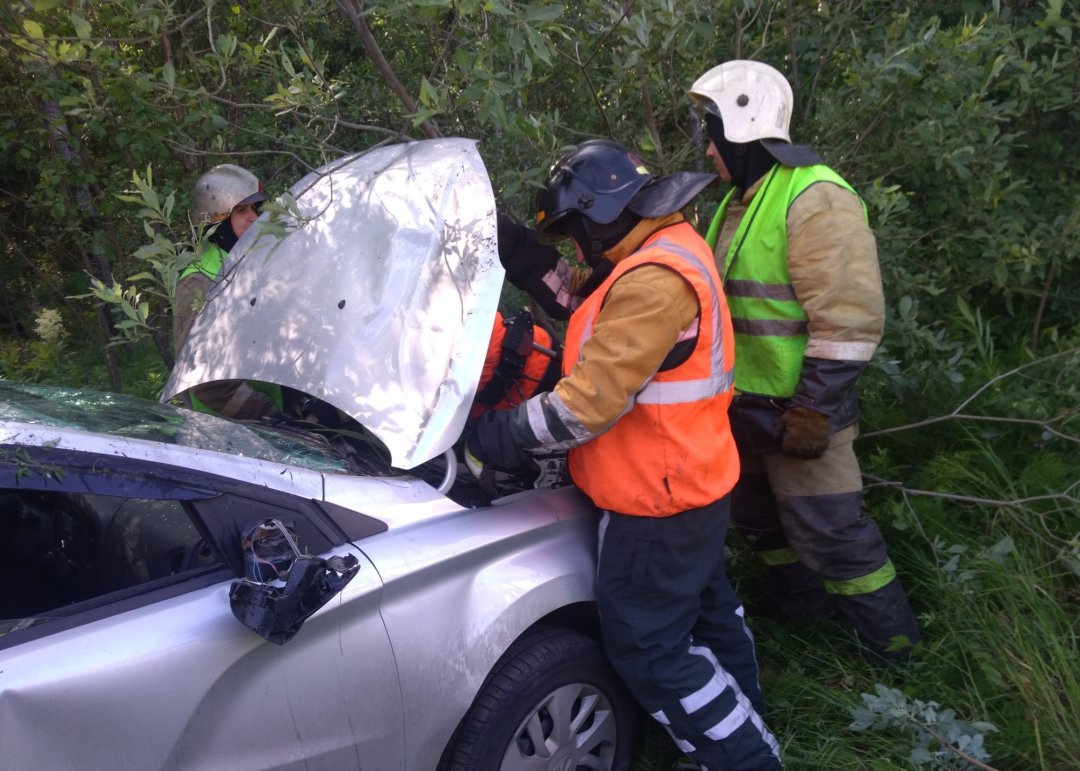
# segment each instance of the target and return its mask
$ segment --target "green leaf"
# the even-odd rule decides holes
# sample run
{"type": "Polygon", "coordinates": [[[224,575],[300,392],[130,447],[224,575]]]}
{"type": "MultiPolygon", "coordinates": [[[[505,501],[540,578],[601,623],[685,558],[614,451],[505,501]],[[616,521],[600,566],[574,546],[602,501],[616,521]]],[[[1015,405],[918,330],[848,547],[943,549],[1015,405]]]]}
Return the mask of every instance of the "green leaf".
{"type": "Polygon", "coordinates": [[[537,59],[550,66],[552,60],[549,46],[542,36],[534,29],[531,26],[525,25],[524,30],[530,47],[537,59]]]}
{"type": "Polygon", "coordinates": [[[82,39],[87,39],[91,36],[92,28],[88,21],[78,14],[72,13],[70,17],[77,36],[82,39]]]}
{"type": "Polygon", "coordinates": [[[162,68],[162,77],[166,84],[172,89],[175,85],[175,80],[176,74],[174,66],[171,62],[166,62],[162,68]]]}
{"type": "Polygon", "coordinates": [[[438,89],[425,77],[421,79],[421,84],[419,96],[420,101],[423,106],[435,114],[443,111],[443,104],[442,95],[438,89]]]}
{"type": "Polygon", "coordinates": [[[411,125],[415,128],[421,125],[426,120],[439,114],[438,111],[427,109],[423,109],[411,116],[411,125]]]}
{"type": "Polygon", "coordinates": [[[24,19],[22,25],[23,29],[28,37],[39,40],[44,39],[44,33],[40,24],[34,20],[24,19]]]}
{"type": "Polygon", "coordinates": [[[484,4],[484,11],[499,16],[512,16],[514,12],[503,4],[490,0],[484,4]]]}
{"type": "Polygon", "coordinates": [[[539,2],[537,3],[530,3],[527,7],[523,18],[527,22],[552,22],[558,19],[563,15],[565,8],[562,4],[551,4],[539,2]]]}

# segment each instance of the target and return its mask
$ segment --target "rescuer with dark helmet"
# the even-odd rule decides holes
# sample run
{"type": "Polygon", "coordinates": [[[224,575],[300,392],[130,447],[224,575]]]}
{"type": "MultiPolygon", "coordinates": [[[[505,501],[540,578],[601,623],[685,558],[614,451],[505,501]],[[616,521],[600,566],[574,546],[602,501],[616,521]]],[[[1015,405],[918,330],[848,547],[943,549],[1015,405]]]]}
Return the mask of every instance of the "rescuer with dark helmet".
{"type": "Polygon", "coordinates": [[[738,456],[727,420],[733,381],[733,331],[711,251],[680,212],[715,176],[690,172],[657,176],[620,143],[592,139],[571,149],[554,164],[537,199],[537,236],[541,243],[570,238],[579,259],[604,276],[570,316],[563,352],[562,377],[551,391],[538,394],[513,409],[482,414],[466,443],[466,460],[476,472],[485,464],[509,468],[525,463],[531,451],[566,450],[572,480],[602,510],[596,592],[608,657],[644,708],[666,727],[686,754],[711,769],[780,769],[779,744],[760,718],[764,708],[751,636],[745,624],[741,605],[724,573],[724,547],[731,491],[739,475],[738,456]]]}

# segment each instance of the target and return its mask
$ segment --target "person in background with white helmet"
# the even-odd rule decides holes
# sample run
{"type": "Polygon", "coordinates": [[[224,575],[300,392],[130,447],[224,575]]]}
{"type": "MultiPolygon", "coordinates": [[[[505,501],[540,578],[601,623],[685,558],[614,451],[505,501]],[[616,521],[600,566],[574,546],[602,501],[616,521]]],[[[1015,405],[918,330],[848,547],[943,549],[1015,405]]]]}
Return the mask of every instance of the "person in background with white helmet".
{"type": "Polygon", "coordinates": [[[807,146],[791,144],[789,130],[794,95],[782,73],[761,62],[735,60],[712,68],[693,83],[688,96],[704,111],[705,129],[711,142],[707,152],[722,179],[733,186],[711,222],[706,238],[714,253],[734,321],[737,361],[731,418],[743,472],[732,498],[732,522],[768,566],[770,590],[779,616],[808,619],[836,614],[854,628],[873,661],[905,659],[921,634],[878,527],[863,511],[861,471],[852,444],[858,433],[857,381],[883,336],[885,309],[876,245],[864,204],[850,185],[807,146]]]}
{"type": "MultiPolygon", "coordinates": [[[[666,728],[683,752],[710,769],[766,771],[782,768],[778,742],[762,720],[763,702],[753,644],[740,603],[724,572],[724,547],[731,490],[738,476],[738,455],[729,429],[728,408],[732,394],[733,332],[711,251],[680,211],[716,176],[684,172],[655,177],[623,146],[608,140],[588,140],[558,159],[536,201],[539,242],[570,239],[580,260],[605,277],[571,314],[563,348],[562,377],[552,388],[506,410],[492,410],[480,415],[466,441],[466,462],[478,477],[486,467],[512,468],[527,464],[530,452],[566,449],[572,481],[601,509],[596,590],[606,654],[639,703],[666,728]]],[[[528,250],[524,259],[538,256],[546,273],[547,255],[528,250]]]]}
{"type": "MultiPolygon", "coordinates": [[[[234,164],[222,164],[213,167],[199,178],[192,191],[197,225],[203,228],[206,240],[197,258],[181,272],[177,283],[173,323],[174,350],[179,353],[187,338],[192,325],[221,270],[229,251],[258,218],[260,205],[268,198],[259,179],[248,170],[234,164]]],[[[235,380],[229,380],[202,385],[192,390],[189,396],[193,407],[201,411],[213,412],[229,417],[251,419],[283,410],[281,388],[267,384],[235,380]]]]}

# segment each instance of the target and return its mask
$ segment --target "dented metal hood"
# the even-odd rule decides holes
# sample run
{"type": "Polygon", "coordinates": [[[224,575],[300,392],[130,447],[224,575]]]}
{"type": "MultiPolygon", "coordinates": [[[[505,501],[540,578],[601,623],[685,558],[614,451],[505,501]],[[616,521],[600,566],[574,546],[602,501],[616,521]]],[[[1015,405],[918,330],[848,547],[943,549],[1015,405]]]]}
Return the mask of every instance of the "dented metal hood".
{"type": "Polygon", "coordinates": [[[390,450],[394,466],[407,469],[443,453],[460,435],[479,379],[504,274],[497,256],[495,204],[487,172],[471,139],[438,139],[384,147],[329,163],[291,187],[299,215],[275,220],[264,214],[237,243],[180,353],[162,398],[168,399],[200,383],[224,379],[258,380],[290,387],[329,402],[376,434],[390,450]]]}

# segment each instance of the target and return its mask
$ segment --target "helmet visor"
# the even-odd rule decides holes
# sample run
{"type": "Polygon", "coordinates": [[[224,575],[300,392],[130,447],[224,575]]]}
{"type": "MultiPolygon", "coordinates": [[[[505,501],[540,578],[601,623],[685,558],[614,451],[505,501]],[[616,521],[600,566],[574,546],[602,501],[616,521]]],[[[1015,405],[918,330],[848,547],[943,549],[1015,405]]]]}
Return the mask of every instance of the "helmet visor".
{"type": "Polygon", "coordinates": [[[538,191],[535,204],[536,218],[536,229],[538,241],[543,244],[551,244],[566,240],[569,236],[563,229],[564,222],[560,223],[573,208],[570,204],[569,192],[573,182],[573,171],[569,168],[570,152],[557,160],[551,169],[545,186],[538,191]]]}
{"type": "Polygon", "coordinates": [[[261,208],[261,204],[268,200],[267,194],[261,189],[260,190],[242,199],[235,204],[233,208],[243,205],[252,205],[257,211],[261,208]]]}

